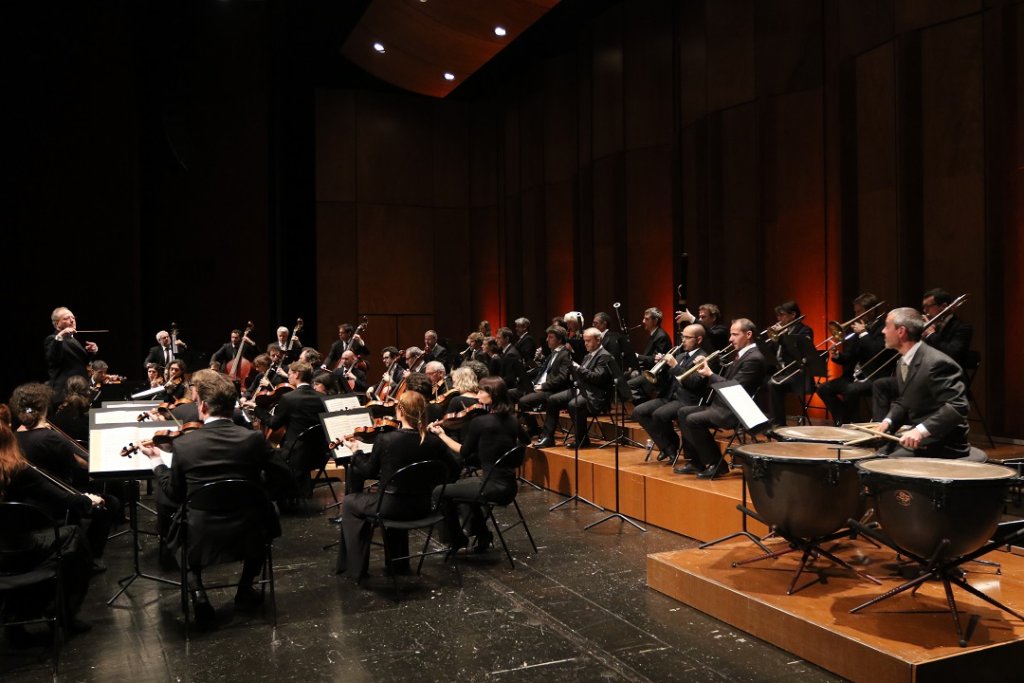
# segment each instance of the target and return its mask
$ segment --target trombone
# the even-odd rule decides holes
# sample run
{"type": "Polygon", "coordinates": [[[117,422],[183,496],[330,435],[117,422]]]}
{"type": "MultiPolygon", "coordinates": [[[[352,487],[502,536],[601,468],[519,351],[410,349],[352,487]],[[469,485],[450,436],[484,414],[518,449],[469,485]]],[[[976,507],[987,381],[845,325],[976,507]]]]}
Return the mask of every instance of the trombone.
{"type": "Polygon", "coordinates": [[[780,327],[778,324],[773,325],[760,332],[758,336],[762,337],[766,336],[773,342],[777,343],[779,338],[786,330],[800,322],[806,317],[806,314],[799,316],[788,323],[780,327]]]}
{"type": "MultiPolygon", "coordinates": [[[[885,301],[880,302],[867,309],[860,314],[843,323],[839,323],[835,321],[829,321],[827,324],[829,335],[824,342],[831,340],[836,344],[840,344],[846,337],[847,328],[859,320],[864,319],[867,314],[884,305],[885,301]]],[[[868,326],[872,325],[881,317],[886,314],[883,313],[873,319],[868,326]]]]}
{"type": "Polygon", "coordinates": [[[738,350],[738,349],[730,343],[724,347],[710,354],[699,358],[695,361],[694,365],[676,377],[676,381],[682,383],[691,375],[703,366],[707,364],[716,357],[720,357],[720,362],[730,355],[738,350]]]}

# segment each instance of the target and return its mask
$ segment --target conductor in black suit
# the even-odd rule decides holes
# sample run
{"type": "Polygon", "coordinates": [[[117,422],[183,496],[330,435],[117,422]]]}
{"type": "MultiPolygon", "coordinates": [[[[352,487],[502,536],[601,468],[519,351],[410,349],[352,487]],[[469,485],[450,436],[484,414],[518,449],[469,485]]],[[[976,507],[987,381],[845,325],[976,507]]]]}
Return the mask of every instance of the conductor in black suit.
{"type": "Polygon", "coordinates": [[[50,386],[55,392],[55,400],[59,402],[68,378],[75,375],[90,378],[86,368],[90,355],[98,354],[98,345],[88,340],[83,346],[76,338],[76,317],[67,307],[58,307],[51,313],[51,320],[56,333],[47,336],[44,342],[45,357],[47,362],[50,386]]]}
{"type": "MultiPolygon", "coordinates": [[[[160,450],[150,446],[141,449],[151,460],[164,502],[161,508],[166,510],[167,504],[177,507],[193,492],[205,484],[230,479],[239,479],[260,483],[262,474],[272,468],[272,449],[260,433],[237,426],[231,420],[237,396],[233,382],[226,376],[210,370],[200,370],[193,375],[193,395],[204,427],[183,435],[174,441],[172,467],[163,464],[160,450]]],[[[269,502],[264,508],[240,510],[235,515],[208,517],[198,510],[189,513],[189,563],[193,570],[192,583],[200,589],[193,596],[197,621],[210,621],[214,612],[202,588],[201,566],[225,560],[245,557],[235,599],[237,606],[257,605],[261,598],[252,585],[262,568],[265,543],[249,543],[253,527],[261,529],[264,541],[280,536],[281,530],[275,509],[269,502]]],[[[173,536],[168,543],[173,550],[175,540],[173,536]]]]}
{"type": "MultiPolygon", "coordinates": [[[[682,446],[689,463],[678,468],[681,474],[696,474],[701,478],[714,478],[725,470],[722,454],[712,435],[712,430],[719,428],[734,429],[739,422],[729,408],[713,393],[710,402],[702,407],[682,407],[678,414],[678,421],[682,428],[682,446]]],[[[730,328],[730,342],[736,349],[736,359],[719,375],[712,372],[708,364],[702,364],[696,372],[706,378],[712,390],[716,384],[727,381],[738,382],[751,397],[761,386],[765,378],[767,366],[764,358],[754,342],[756,327],[748,318],[734,320],[730,328]]]]}
{"type": "Polygon", "coordinates": [[[894,432],[904,425],[912,426],[900,438],[899,447],[889,453],[891,457],[919,456],[941,458],[961,458],[969,455],[967,414],[968,406],[960,366],[944,353],[922,342],[921,337],[925,323],[923,316],[913,308],[897,308],[888,313],[883,331],[886,347],[894,349],[901,355],[896,370],[897,396],[878,429],[884,432],[894,432]]]}
{"type": "Polygon", "coordinates": [[[277,404],[273,414],[261,407],[256,407],[255,412],[264,424],[272,430],[285,427],[285,432],[281,446],[298,491],[306,495],[312,494],[312,481],[309,476],[309,471],[320,467],[320,459],[326,455],[326,438],[322,448],[309,453],[305,452],[306,444],[298,441],[300,435],[308,428],[319,424],[319,414],[325,412],[325,406],[321,396],[310,384],[313,374],[312,365],[302,360],[291,363],[288,370],[289,382],[295,389],[284,395],[277,404]]]}
{"type": "Polygon", "coordinates": [[[557,426],[559,412],[566,407],[574,420],[576,440],[565,445],[569,448],[585,448],[591,446],[587,434],[587,419],[590,415],[605,412],[609,409],[614,379],[610,366],[611,354],[601,346],[601,332],[592,326],[583,332],[583,336],[586,352],[581,363],[573,365],[573,377],[578,386],[578,393],[571,388],[552,395],[548,400],[542,437],[538,443],[540,447],[554,445],[554,433],[557,426]]]}

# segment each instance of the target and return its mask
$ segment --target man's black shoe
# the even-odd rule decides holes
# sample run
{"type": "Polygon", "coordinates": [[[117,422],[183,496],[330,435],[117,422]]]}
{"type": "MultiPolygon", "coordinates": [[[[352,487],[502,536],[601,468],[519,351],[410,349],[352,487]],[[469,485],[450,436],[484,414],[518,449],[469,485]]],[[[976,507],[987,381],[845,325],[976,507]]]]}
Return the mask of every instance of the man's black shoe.
{"type": "Polygon", "coordinates": [[[534,448],[544,448],[553,447],[555,443],[553,438],[549,436],[546,436],[539,439],[532,444],[534,448]]]}
{"type": "Polygon", "coordinates": [[[697,474],[697,477],[703,479],[714,479],[727,471],[728,467],[723,458],[718,461],[707,467],[704,471],[697,474]]]}
{"type": "Polygon", "coordinates": [[[684,463],[673,467],[673,473],[678,474],[690,474],[699,475],[702,471],[689,462],[684,463]]]}

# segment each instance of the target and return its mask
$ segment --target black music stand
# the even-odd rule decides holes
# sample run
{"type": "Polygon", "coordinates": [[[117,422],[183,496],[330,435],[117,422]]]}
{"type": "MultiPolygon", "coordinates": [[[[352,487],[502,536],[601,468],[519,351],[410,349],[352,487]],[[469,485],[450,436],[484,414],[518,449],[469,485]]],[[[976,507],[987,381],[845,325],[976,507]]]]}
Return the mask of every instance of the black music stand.
{"type": "Polygon", "coordinates": [[[141,578],[169,585],[180,587],[180,582],[142,572],[140,564],[140,550],[139,537],[140,531],[138,527],[138,506],[140,508],[138,486],[138,481],[143,478],[136,473],[135,477],[129,480],[128,492],[129,526],[132,535],[133,555],[133,572],[117,581],[121,588],[105,603],[110,606],[130,587],[135,580],[141,578]]]}
{"type": "MultiPolygon", "coordinates": [[[[802,382],[800,394],[801,416],[805,424],[810,424],[810,419],[807,410],[814,393],[806,391],[808,377],[812,378],[827,377],[828,373],[827,361],[825,357],[817,351],[810,337],[803,335],[786,334],[779,339],[787,357],[794,358],[795,367],[789,372],[800,375],[802,382]]],[[[789,382],[780,382],[784,384],[789,382]]]]}
{"type": "MultiPolygon", "coordinates": [[[[585,526],[584,531],[608,521],[616,518],[632,525],[642,532],[646,532],[646,529],[620,512],[620,465],[619,461],[620,449],[620,438],[624,438],[623,433],[625,429],[625,419],[624,402],[629,400],[631,396],[628,385],[616,361],[613,357],[609,363],[614,379],[613,410],[617,402],[620,410],[621,423],[615,422],[617,435],[610,443],[614,443],[615,485],[615,505],[614,512],[599,520],[585,526]]],[[[628,439],[632,443],[637,443],[628,439]]]]}
{"type": "MultiPolygon", "coordinates": [[[[582,502],[595,508],[600,511],[605,511],[604,508],[579,495],[579,455],[580,443],[586,435],[576,434],[574,449],[574,493],[563,501],[549,508],[549,512],[553,511],[571,502],[582,502]]],[[[580,390],[578,381],[574,376],[572,387],[572,394],[570,405],[576,405],[576,400],[580,394],[580,390]]],[[[577,421],[570,410],[570,414],[575,424],[577,421]]],[[[576,410],[580,410],[577,406],[576,410]]]]}

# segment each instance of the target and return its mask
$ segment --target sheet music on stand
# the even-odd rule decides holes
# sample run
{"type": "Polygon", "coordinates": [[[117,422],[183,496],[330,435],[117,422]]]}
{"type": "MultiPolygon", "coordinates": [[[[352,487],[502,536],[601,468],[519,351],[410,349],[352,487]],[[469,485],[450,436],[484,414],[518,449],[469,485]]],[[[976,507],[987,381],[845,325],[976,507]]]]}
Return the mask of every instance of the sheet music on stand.
{"type": "MultiPolygon", "coordinates": [[[[324,413],[319,415],[322,424],[329,441],[335,441],[354,433],[356,427],[365,426],[372,426],[373,422],[368,407],[324,413]]],[[[353,453],[348,447],[343,444],[333,450],[335,460],[350,458],[353,453]]],[[[373,444],[364,444],[359,448],[365,453],[372,452],[373,444]]]]}
{"type": "Polygon", "coordinates": [[[740,384],[732,381],[718,383],[712,388],[725,403],[748,431],[753,430],[768,422],[768,418],[740,384]]]}
{"type": "MultiPolygon", "coordinates": [[[[151,476],[152,467],[149,457],[139,451],[128,458],[121,455],[122,449],[131,444],[151,439],[156,432],[162,430],[177,431],[178,427],[175,422],[132,422],[128,423],[95,425],[90,427],[89,464],[90,475],[100,475],[106,477],[114,475],[123,475],[127,478],[140,475],[151,476]]],[[[172,452],[162,452],[162,459],[165,465],[170,466],[172,461],[172,452]]]]}
{"type": "MultiPolygon", "coordinates": [[[[114,424],[124,424],[138,421],[138,416],[142,413],[148,412],[149,407],[137,408],[115,407],[117,408],[107,408],[93,409],[89,411],[90,425],[90,430],[98,426],[114,424]]],[[[168,424],[175,424],[173,421],[168,424]]]]}
{"type": "Polygon", "coordinates": [[[146,400],[131,400],[127,401],[103,401],[101,405],[102,408],[119,408],[123,409],[130,408],[135,408],[144,411],[159,405],[160,401],[146,400]]]}
{"type": "Polygon", "coordinates": [[[361,407],[358,395],[348,395],[346,396],[334,396],[322,399],[326,406],[327,411],[331,413],[356,409],[361,407]]]}

